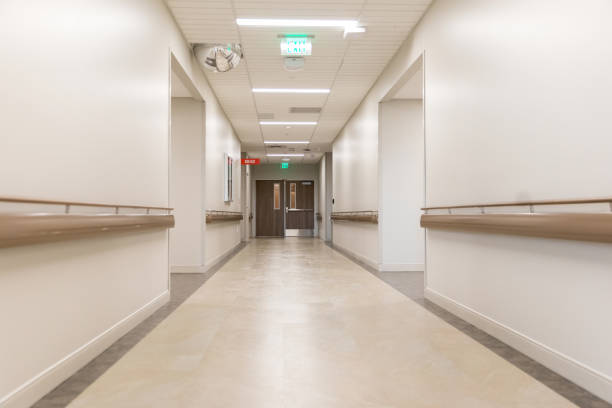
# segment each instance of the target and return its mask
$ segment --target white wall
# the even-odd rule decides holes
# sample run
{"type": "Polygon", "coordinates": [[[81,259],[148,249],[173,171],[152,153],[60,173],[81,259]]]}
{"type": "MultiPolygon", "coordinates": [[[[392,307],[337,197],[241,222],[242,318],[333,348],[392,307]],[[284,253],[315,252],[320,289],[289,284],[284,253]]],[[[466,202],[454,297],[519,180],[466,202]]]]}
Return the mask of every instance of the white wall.
{"type": "Polygon", "coordinates": [[[318,164],[318,207],[319,208],[318,213],[321,215],[322,219],[321,221],[317,221],[319,230],[318,238],[325,240],[326,238],[326,227],[325,222],[327,214],[326,209],[326,157],[324,154],[318,164]]]}
{"type": "Polygon", "coordinates": [[[318,206],[322,219],[319,225],[319,238],[327,241],[332,241],[332,224],[331,220],[333,189],[333,178],[332,169],[333,161],[331,152],[326,152],[322,158],[318,165],[319,178],[319,195],[318,206]]]}
{"type": "Polygon", "coordinates": [[[325,155],[325,201],[325,205],[326,217],[324,217],[325,231],[325,241],[332,241],[333,226],[332,228],[331,214],[333,209],[333,156],[332,152],[326,152],[325,155]]]}
{"type": "MultiPolygon", "coordinates": [[[[235,134],[231,125],[226,119],[219,105],[214,106],[209,111],[207,103],[206,127],[205,200],[207,210],[219,210],[241,212],[240,200],[241,194],[241,172],[240,165],[241,151],[240,142],[235,134]],[[233,201],[224,203],[224,152],[234,159],[233,176],[233,201]]],[[[205,267],[210,268],[233,250],[241,241],[240,222],[220,222],[206,225],[205,246],[205,267]]]]}
{"type": "MultiPolygon", "coordinates": [[[[612,91],[612,49],[609,44],[612,28],[602,16],[612,15],[612,3],[606,0],[592,0],[587,6],[566,0],[518,1],[493,2],[485,0],[437,0],[379,78],[334,144],[334,190],[341,208],[371,206],[363,191],[374,191],[377,183],[353,177],[352,172],[376,172],[376,165],[357,146],[375,144],[379,101],[421,53],[425,53],[426,204],[430,206],[531,199],[582,198],[609,196],[612,177],[610,162],[612,147],[609,95],[612,91]]],[[[605,351],[612,342],[612,326],[605,311],[611,310],[610,245],[432,231],[427,234],[427,296],[456,311],[463,310],[467,318],[491,332],[507,334],[506,341],[612,402],[612,356],[605,351]]]]}
{"type": "MultiPolygon", "coordinates": [[[[368,115],[355,115],[345,126],[333,143],[333,162],[332,166],[333,180],[333,197],[335,201],[333,208],[333,212],[346,211],[378,211],[378,131],[377,102],[375,103],[376,116],[372,117],[368,115]]],[[[351,222],[333,222],[333,244],[361,259],[372,267],[377,268],[379,263],[378,244],[378,229],[376,225],[367,225],[351,222]]]]}
{"type": "MultiPolygon", "coordinates": [[[[241,211],[243,214],[243,219],[240,224],[241,226],[241,241],[245,242],[249,241],[251,234],[251,227],[249,217],[251,212],[250,195],[250,174],[251,170],[249,165],[240,165],[241,179],[241,191],[240,195],[241,203],[241,211]]],[[[246,152],[242,152],[240,157],[245,158],[247,157],[246,152]]]]}
{"type": "Polygon", "coordinates": [[[172,148],[170,198],[170,206],[174,208],[175,226],[170,232],[170,242],[171,268],[173,272],[189,272],[200,271],[204,264],[203,256],[204,252],[204,208],[203,204],[204,176],[203,172],[204,154],[204,103],[190,98],[172,98],[171,105],[171,130],[172,148]]]}
{"type": "Polygon", "coordinates": [[[281,169],[280,164],[277,163],[273,164],[264,164],[251,166],[252,180],[280,180],[284,179],[289,180],[317,180],[317,165],[313,164],[290,164],[288,169],[281,169]]]}
{"type": "Polygon", "coordinates": [[[379,196],[379,242],[380,258],[379,269],[383,271],[424,271],[425,232],[420,226],[420,216],[424,201],[424,144],[422,100],[395,100],[380,104],[379,129],[379,175],[380,179],[379,196]]]}
{"type": "MultiPolygon", "coordinates": [[[[161,206],[169,205],[169,101],[170,51],[174,54],[206,101],[207,133],[222,132],[225,139],[232,138],[231,146],[237,145],[229,124],[168,10],[161,0],[112,0],[33,2],[6,0],[0,7],[0,48],[4,62],[0,68],[0,196],[21,196],[50,199],[161,206]]],[[[0,399],[7,406],[28,406],[60,382],[115,339],[168,299],[168,232],[152,232],[0,250],[0,321],[2,328],[0,339],[0,399]]]]}

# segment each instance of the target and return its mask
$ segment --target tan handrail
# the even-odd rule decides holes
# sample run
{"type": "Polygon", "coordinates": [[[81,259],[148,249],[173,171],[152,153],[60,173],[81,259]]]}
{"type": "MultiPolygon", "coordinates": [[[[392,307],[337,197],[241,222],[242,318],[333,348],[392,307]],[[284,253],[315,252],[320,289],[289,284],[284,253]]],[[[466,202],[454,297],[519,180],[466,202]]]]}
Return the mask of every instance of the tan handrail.
{"type": "Polygon", "coordinates": [[[14,197],[0,197],[0,202],[26,203],[33,204],[49,204],[53,205],[76,206],[102,207],[109,208],[121,208],[144,209],[149,209],[170,211],[174,209],[170,208],[153,206],[131,205],[117,204],[100,203],[82,202],[68,201],[54,200],[38,199],[14,197]]]}
{"type": "Polygon", "coordinates": [[[479,204],[470,204],[460,205],[442,206],[426,207],[420,209],[422,210],[456,209],[463,208],[481,208],[494,207],[517,206],[526,206],[549,205],[578,204],[605,203],[612,203],[612,198],[595,198],[593,199],[577,199],[555,200],[527,201],[506,202],[479,204]]]}
{"type": "Polygon", "coordinates": [[[206,210],[206,224],[214,223],[217,222],[238,221],[243,219],[243,216],[241,212],[228,211],[216,210],[206,210]]]}
{"type": "Polygon", "coordinates": [[[174,224],[174,215],[157,215],[141,214],[129,215],[107,214],[58,214],[36,213],[29,214],[17,213],[2,213],[0,217],[0,248],[47,242],[75,239],[96,235],[143,230],[172,228],[174,224]]]}
{"type": "Polygon", "coordinates": [[[362,222],[378,224],[378,211],[344,211],[342,212],[332,212],[330,218],[335,221],[345,221],[362,222]]]}
{"type": "Polygon", "coordinates": [[[459,214],[448,215],[444,214],[437,215],[425,214],[421,216],[421,226],[425,228],[503,234],[586,241],[605,242],[612,242],[612,213],[520,213],[516,214],[473,214],[469,215],[459,214]]]}

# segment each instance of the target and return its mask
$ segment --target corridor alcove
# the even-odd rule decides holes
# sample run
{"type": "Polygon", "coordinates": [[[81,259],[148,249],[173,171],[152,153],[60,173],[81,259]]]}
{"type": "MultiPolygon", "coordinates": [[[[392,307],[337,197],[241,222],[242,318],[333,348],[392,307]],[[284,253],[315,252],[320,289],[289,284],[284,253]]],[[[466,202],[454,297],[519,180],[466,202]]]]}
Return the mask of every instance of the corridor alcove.
{"type": "Polygon", "coordinates": [[[178,62],[172,57],[171,69],[170,136],[170,183],[169,188],[170,202],[174,210],[176,227],[170,234],[170,263],[172,272],[204,272],[204,189],[205,185],[204,172],[205,148],[205,103],[178,62]]]}
{"type": "Polygon", "coordinates": [[[424,271],[425,233],[419,224],[420,217],[425,195],[425,154],[424,109],[423,105],[424,85],[423,57],[421,56],[409,67],[379,104],[379,129],[378,152],[379,202],[378,224],[379,232],[379,271],[424,271]]]}

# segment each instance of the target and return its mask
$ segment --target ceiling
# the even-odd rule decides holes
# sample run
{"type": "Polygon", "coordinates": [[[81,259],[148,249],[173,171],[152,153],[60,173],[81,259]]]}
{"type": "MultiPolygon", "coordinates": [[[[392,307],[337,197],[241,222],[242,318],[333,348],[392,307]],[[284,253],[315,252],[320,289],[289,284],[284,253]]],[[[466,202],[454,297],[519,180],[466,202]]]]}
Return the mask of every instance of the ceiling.
{"type": "Polygon", "coordinates": [[[281,158],[266,158],[266,153],[306,152],[304,158],[293,157],[291,163],[311,163],[319,160],[323,151],[330,151],[332,142],[401,44],[422,16],[432,0],[165,0],[189,43],[241,43],[245,58],[236,69],[225,73],[215,73],[206,70],[207,78],[250,157],[259,157],[268,162],[279,162],[281,158]],[[298,28],[238,26],[235,18],[336,19],[356,20],[367,29],[364,34],[348,34],[345,39],[341,28],[298,28]],[[306,56],[303,71],[291,72],[284,70],[278,34],[312,34],[312,56],[306,56]],[[275,94],[253,93],[251,88],[331,88],[330,94],[275,94]],[[283,121],[317,121],[316,126],[281,126],[259,125],[262,115],[266,120],[283,121]],[[264,146],[263,140],[309,140],[309,145],[264,146]],[[321,113],[289,113],[289,107],[321,107],[321,113]]]}

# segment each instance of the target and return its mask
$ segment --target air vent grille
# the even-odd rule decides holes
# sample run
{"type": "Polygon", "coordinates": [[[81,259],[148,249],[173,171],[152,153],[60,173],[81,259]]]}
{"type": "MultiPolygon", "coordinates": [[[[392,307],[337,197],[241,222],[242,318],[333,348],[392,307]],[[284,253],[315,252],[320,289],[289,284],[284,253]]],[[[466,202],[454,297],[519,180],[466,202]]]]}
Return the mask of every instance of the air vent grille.
{"type": "Polygon", "coordinates": [[[259,113],[258,115],[258,119],[261,120],[267,120],[274,119],[274,114],[272,113],[259,113]]]}
{"type": "Polygon", "coordinates": [[[320,107],[290,107],[289,110],[290,113],[303,114],[317,114],[321,112],[322,108],[320,107]]]}

